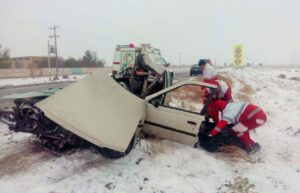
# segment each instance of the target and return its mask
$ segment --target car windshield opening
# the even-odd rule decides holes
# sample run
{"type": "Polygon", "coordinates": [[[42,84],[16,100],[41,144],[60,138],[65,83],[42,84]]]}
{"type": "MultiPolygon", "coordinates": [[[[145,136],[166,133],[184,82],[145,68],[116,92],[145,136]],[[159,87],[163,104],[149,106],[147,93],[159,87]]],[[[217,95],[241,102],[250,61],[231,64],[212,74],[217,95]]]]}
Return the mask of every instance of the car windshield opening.
{"type": "Polygon", "coordinates": [[[184,111],[198,114],[203,111],[204,106],[205,106],[203,102],[204,100],[204,94],[206,87],[201,86],[197,85],[184,85],[182,86],[177,88],[161,95],[150,100],[149,102],[155,106],[162,106],[164,107],[176,109],[184,111]]]}

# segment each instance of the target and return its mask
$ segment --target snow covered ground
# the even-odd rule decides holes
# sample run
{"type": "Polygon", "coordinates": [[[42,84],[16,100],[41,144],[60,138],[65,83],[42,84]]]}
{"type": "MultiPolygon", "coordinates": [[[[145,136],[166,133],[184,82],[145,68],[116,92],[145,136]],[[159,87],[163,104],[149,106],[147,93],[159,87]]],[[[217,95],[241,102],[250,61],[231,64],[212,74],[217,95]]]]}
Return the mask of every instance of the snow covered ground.
{"type": "Polygon", "coordinates": [[[55,156],[45,151],[37,144],[32,136],[20,133],[9,134],[5,125],[0,125],[0,192],[7,193],[57,193],[132,192],[155,192],[159,193],[168,192],[186,192],[219,193],[228,192],[289,193],[300,193],[300,102],[300,68],[247,68],[241,69],[225,68],[219,72],[230,81],[233,87],[233,92],[236,100],[247,100],[262,107],[268,115],[268,122],[254,133],[250,133],[262,146],[261,151],[253,155],[247,155],[242,151],[235,150],[224,153],[211,154],[201,149],[196,149],[183,145],[164,140],[142,140],[128,156],[117,160],[108,160],[88,150],[76,150],[60,157],[55,156]]]}
{"type": "Polygon", "coordinates": [[[1,87],[14,86],[28,85],[37,84],[41,84],[53,82],[61,82],[72,81],[80,79],[84,77],[86,75],[70,75],[68,79],[64,79],[60,76],[58,80],[53,81],[49,81],[49,77],[44,77],[26,78],[14,78],[4,79],[0,79],[0,89],[1,87]]]}

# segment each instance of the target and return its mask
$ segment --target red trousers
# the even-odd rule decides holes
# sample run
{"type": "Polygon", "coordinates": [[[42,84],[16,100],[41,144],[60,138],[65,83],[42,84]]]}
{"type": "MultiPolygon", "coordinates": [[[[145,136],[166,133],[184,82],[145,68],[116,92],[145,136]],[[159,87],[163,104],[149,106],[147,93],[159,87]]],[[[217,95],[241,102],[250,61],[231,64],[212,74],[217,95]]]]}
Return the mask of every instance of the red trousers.
{"type": "Polygon", "coordinates": [[[240,121],[240,122],[232,128],[234,131],[236,135],[247,148],[249,148],[256,143],[251,139],[249,132],[249,131],[258,127],[262,125],[267,121],[267,117],[265,113],[261,110],[251,116],[251,118],[245,118],[241,120],[240,121]]]}

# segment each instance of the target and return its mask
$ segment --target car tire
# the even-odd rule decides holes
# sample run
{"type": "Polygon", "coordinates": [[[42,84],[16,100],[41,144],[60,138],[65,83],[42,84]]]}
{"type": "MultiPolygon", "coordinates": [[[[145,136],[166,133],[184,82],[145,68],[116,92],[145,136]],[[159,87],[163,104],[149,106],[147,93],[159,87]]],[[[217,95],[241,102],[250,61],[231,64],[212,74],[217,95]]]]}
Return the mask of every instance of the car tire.
{"type": "Polygon", "coordinates": [[[117,159],[125,156],[130,153],[133,148],[135,140],[135,136],[134,135],[130,142],[125,152],[122,152],[114,150],[109,148],[103,147],[98,149],[100,154],[104,157],[106,158],[113,159],[117,159]]]}

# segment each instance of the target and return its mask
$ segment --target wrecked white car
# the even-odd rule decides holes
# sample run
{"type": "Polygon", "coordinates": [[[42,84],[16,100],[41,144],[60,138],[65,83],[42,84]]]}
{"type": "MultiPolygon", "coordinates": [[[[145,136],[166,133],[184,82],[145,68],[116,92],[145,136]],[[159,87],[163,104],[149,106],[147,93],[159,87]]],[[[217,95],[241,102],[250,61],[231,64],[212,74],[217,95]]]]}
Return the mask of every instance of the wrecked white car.
{"type": "Polygon", "coordinates": [[[209,145],[212,141],[207,141],[206,134],[209,130],[213,128],[213,124],[204,120],[207,104],[203,105],[203,95],[201,87],[207,87],[214,90],[216,86],[198,81],[183,81],[142,99],[134,95],[115,81],[109,76],[103,73],[90,75],[75,83],[57,92],[51,96],[34,104],[26,103],[22,103],[22,111],[18,114],[4,114],[8,111],[2,111],[2,121],[8,124],[10,129],[17,132],[28,132],[36,135],[40,140],[42,145],[51,151],[57,152],[61,153],[72,148],[93,148],[98,150],[104,156],[110,158],[119,158],[129,153],[134,145],[135,138],[142,132],[148,135],[166,139],[196,147],[200,144],[208,150],[214,150],[216,142],[214,142],[214,146],[209,145]],[[24,124],[18,124],[14,121],[20,118],[24,119],[24,124]]]}

